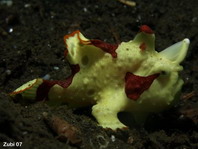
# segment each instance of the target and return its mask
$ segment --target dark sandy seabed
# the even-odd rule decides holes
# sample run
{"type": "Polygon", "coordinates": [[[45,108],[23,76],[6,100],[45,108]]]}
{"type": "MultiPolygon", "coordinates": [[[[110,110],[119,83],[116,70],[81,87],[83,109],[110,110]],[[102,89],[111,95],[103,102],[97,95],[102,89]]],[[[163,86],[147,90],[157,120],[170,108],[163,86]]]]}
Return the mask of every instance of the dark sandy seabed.
{"type": "Polygon", "coordinates": [[[197,97],[198,83],[198,44],[198,0],[138,0],[135,7],[131,7],[114,0],[50,0],[13,0],[13,4],[9,6],[0,3],[0,91],[0,148],[2,148],[2,142],[22,142],[21,149],[65,149],[69,148],[96,149],[169,149],[198,149],[198,101],[197,97]],[[116,132],[98,127],[96,122],[90,113],[90,108],[80,109],[69,109],[67,105],[55,107],[50,107],[43,102],[40,102],[25,106],[14,102],[7,94],[12,91],[24,83],[34,78],[42,77],[48,74],[54,79],[61,79],[65,78],[71,73],[67,63],[64,59],[63,52],[66,49],[63,41],[63,36],[75,30],[80,30],[87,38],[98,39],[111,43],[132,40],[138,31],[138,27],[143,24],[147,24],[156,32],[156,49],[159,51],[187,37],[191,40],[190,48],[186,60],[182,63],[184,70],[181,75],[185,82],[179,103],[170,109],[161,113],[150,116],[147,121],[144,127],[132,127],[127,130],[119,130],[116,132]],[[52,131],[43,119],[42,112],[51,113],[65,120],[78,129],[81,142],[80,144],[72,144],[67,141],[59,141],[56,134],[52,131]]]}

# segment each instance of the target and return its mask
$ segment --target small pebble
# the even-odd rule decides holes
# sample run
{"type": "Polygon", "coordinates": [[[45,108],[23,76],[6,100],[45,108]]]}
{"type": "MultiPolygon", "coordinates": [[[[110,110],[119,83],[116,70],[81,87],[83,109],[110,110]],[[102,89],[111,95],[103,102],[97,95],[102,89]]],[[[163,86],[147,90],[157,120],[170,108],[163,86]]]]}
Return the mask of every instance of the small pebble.
{"type": "Polygon", "coordinates": [[[129,136],[127,142],[128,144],[132,144],[134,142],[134,138],[131,136],[129,136]]]}
{"type": "Polygon", "coordinates": [[[115,136],[113,135],[111,135],[111,138],[112,142],[115,142],[115,136]]]}
{"type": "Polygon", "coordinates": [[[50,48],[51,48],[51,44],[49,43],[46,45],[50,48]]]}
{"type": "Polygon", "coordinates": [[[11,74],[11,70],[7,69],[9,70],[6,70],[6,74],[9,75],[11,74]]]}
{"type": "Polygon", "coordinates": [[[192,20],[193,23],[197,21],[197,17],[193,17],[192,20]]]}
{"type": "Polygon", "coordinates": [[[21,134],[25,135],[28,134],[28,133],[29,132],[25,131],[21,134]]]}
{"type": "Polygon", "coordinates": [[[54,67],[53,66],[54,70],[59,70],[59,67],[55,66],[54,67]]]}
{"type": "Polygon", "coordinates": [[[87,12],[88,11],[86,7],[84,7],[83,10],[85,12],[87,12]]]}
{"type": "Polygon", "coordinates": [[[13,28],[11,28],[7,31],[10,33],[14,32],[13,31],[13,28]]]}
{"type": "Polygon", "coordinates": [[[31,4],[25,4],[24,7],[27,8],[31,7],[31,4]]]}
{"type": "Polygon", "coordinates": [[[48,74],[47,74],[43,77],[41,77],[45,80],[49,80],[51,76],[48,74]]]}
{"type": "Polygon", "coordinates": [[[179,119],[184,119],[185,117],[182,113],[179,117],[179,119]]]}

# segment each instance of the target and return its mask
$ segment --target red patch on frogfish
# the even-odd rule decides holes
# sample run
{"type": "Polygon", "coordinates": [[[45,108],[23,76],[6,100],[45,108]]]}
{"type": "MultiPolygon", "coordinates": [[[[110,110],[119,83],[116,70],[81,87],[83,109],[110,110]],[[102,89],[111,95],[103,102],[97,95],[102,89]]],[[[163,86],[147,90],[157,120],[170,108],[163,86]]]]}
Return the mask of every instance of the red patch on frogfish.
{"type": "Polygon", "coordinates": [[[73,78],[78,71],[79,73],[80,68],[79,65],[72,65],[70,66],[71,68],[72,74],[67,78],[64,80],[43,80],[43,83],[38,87],[37,92],[36,99],[39,101],[44,100],[48,100],[48,93],[51,87],[52,87],[56,84],[60,85],[61,87],[65,88],[69,87],[72,82],[73,78]]]}
{"type": "Polygon", "coordinates": [[[68,49],[65,49],[64,53],[64,57],[66,57],[68,54],[68,49]]]}
{"type": "Polygon", "coordinates": [[[148,76],[145,77],[141,76],[134,75],[133,73],[127,72],[125,78],[125,92],[128,98],[129,98],[136,101],[145,90],[149,89],[149,88],[154,80],[159,76],[159,74],[155,74],[148,76]]]}
{"type": "Polygon", "coordinates": [[[148,34],[153,34],[154,32],[150,27],[146,25],[142,25],[141,27],[140,25],[140,31],[148,34]]]}
{"type": "Polygon", "coordinates": [[[146,49],[146,44],[144,42],[140,44],[139,48],[143,51],[146,49]]]}
{"type": "Polygon", "coordinates": [[[118,45],[116,44],[111,44],[104,42],[100,40],[92,39],[94,40],[90,40],[91,43],[89,44],[91,44],[103,50],[103,51],[111,54],[113,58],[116,58],[117,56],[116,50],[118,47],[118,45]]]}

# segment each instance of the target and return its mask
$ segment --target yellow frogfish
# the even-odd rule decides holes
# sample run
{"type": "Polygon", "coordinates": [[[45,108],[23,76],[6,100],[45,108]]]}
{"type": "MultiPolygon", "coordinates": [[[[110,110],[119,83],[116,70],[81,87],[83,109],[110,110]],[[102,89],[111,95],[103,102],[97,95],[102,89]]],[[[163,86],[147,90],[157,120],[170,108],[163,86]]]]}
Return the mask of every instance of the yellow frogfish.
{"type": "Polygon", "coordinates": [[[79,107],[88,106],[92,105],[92,114],[103,128],[110,128],[114,130],[127,127],[119,120],[117,115],[119,112],[126,111],[132,113],[136,121],[141,121],[146,118],[148,114],[155,112],[159,112],[171,106],[177,99],[184,81],[180,78],[179,73],[183,68],[180,64],[186,56],[190,41],[187,38],[171,46],[160,52],[155,51],[155,36],[153,30],[146,25],[142,25],[139,32],[132,41],[124,42],[117,44],[111,44],[95,39],[88,39],[83,36],[80,31],[76,31],[64,37],[64,41],[67,49],[65,52],[66,58],[70,64],[72,72],[70,76],[62,80],[45,80],[41,78],[38,78],[28,82],[9,94],[16,98],[19,94],[21,98],[30,102],[41,101],[45,100],[48,104],[66,103],[72,106],[79,107]]]}

